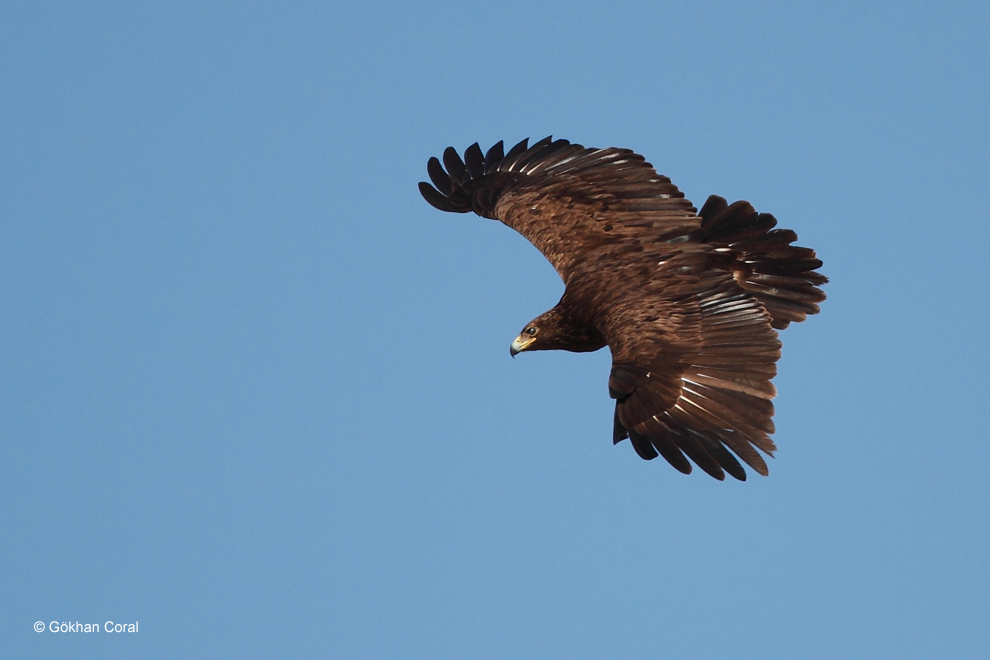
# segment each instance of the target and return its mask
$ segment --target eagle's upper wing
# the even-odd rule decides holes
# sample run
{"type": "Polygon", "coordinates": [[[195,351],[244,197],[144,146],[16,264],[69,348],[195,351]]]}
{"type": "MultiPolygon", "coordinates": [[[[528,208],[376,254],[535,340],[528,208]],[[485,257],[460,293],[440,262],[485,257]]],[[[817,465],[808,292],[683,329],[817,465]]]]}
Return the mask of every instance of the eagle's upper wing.
{"type": "Polygon", "coordinates": [[[702,223],[693,206],[667,177],[661,176],[639,155],[627,149],[591,149],[563,140],[545,139],[528,148],[526,139],[504,154],[501,141],[484,155],[477,143],[466,149],[463,162],[453,147],[444,151],[444,168],[436,157],[429,160],[428,171],[436,189],[424,182],[419,187],[426,200],[441,211],[473,212],[500,221],[520,232],[544,254],[566,283],[591,268],[621,263],[628,267],[640,261],[644,248],[698,231],[702,223]]]}

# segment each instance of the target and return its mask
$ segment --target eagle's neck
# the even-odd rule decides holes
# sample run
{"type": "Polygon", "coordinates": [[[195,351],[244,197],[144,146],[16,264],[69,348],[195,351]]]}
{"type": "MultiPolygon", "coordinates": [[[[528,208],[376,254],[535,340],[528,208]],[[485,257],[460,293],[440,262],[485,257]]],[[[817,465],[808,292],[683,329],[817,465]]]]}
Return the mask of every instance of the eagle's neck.
{"type": "Polygon", "coordinates": [[[575,352],[589,352],[599,350],[606,345],[605,338],[583,313],[583,307],[572,300],[566,293],[557,306],[544,314],[553,325],[554,349],[575,352]]]}

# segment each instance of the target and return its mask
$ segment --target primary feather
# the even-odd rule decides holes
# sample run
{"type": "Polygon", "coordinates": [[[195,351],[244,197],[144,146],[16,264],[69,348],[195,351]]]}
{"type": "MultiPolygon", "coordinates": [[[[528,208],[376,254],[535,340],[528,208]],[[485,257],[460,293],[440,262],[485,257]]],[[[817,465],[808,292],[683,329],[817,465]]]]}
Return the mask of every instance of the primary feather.
{"type": "Polygon", "coordinates": [[[772,215],[757,213],[747,201],[729,204],[721,197],[711,196],[699,213],[668,178],[658,174],[643,157],[624,148],[593,149],[548,137],[530,146],[525,139],[504,154],[501,141],[483,154],[477,142],[466,150],[463,158],[451,147],[426,167],[433,184],[418,184],[427,202],[444,212],[469,212],[499,220],[523,235],[545,255],[567,285],[560,303],[528,325],[512,349],[590,351],[609,346],[613,360],[608,389],[616,402],[613,442],[629,438],[637,454],[646,460],[661,455],[678,470],[689,474],[692,461],[716,479],[746,477],[736,457],[764,476],[768,466],[756,448],[772,456],[774,377],[781,346],[775,331],[816,312],[825,295],[819,287],[828,280],[816,271],[822,264],[811,249],[794,246],[795,232],[777,229],[772,215]]]}

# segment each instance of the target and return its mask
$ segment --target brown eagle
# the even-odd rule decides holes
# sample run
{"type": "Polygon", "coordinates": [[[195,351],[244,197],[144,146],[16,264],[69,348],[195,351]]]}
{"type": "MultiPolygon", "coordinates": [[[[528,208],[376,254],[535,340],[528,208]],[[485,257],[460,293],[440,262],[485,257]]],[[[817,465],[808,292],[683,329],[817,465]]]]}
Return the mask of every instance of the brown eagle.
{"type": "Polygon", "coordinates": [[[668,178],[659,174],[643,157],[627,149],[585,147],[549,137],[529,146],[527,138],[504,154],[502,141],[483,154],[477,142],[466,149],[463,160],[453,148],[445,149],[442,165],[434,156],[427,164],[432,186],[422,181],[418,188],[429,203],[442,211],[469,212],[502,222],[522,234],[545,255],[567,286],[559,304],[527,324],[511,345],[510,354],[535,350],[595,351],[607,345],[613,357],[608,389],[615,403],[613,443],[629,438],[639,457],[649,460],[661,455],[680,472],[691,473],[691,460],[719,481],[725,472],[742,481],[747,477],[736,456],[764,476],[769,470],[758,449],[772,456],[774,377],[781,344],[775,331],[818,312],[827,278],[814,271],[823,264],[811,249],[790,245],[798,237],[792,230],[776,229],[773,215],[757,212],[746,200],[729,204],[721,197],[711,195],[699,213],[668,178]]]}

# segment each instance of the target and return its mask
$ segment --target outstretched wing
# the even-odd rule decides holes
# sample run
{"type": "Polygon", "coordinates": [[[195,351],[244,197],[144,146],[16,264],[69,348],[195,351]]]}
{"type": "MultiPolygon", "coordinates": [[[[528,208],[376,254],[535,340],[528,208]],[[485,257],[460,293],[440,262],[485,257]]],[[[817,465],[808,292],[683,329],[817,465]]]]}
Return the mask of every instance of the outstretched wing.
{"type": "Polygon", "coordinates": [[[566,283],[599,262],[633,264],[644,246],[684,237],[702,225],[694,207],[667,177],[662,176],[638,154],[624,148],[592,149],[549,137],[527,148],[527,139],[504,154],[501,141],[484,155],[477,143],[465,150],[463,162],[453,147],[444,152],[445,171],[439,160],[431,157],[427,169],[436,188],[425,182],[418,184],[425,199],[439,210],[458,212],[472,211],[482,216],[497,219],[521,233],[543,253],[566,283]]]}
{"type": "Polygon", "coordinates": [[[685,455],[716,479],[724,479],[724,471],[744,481],[745,472],[728,448],[760,474],[767,475],[767,465],[755,447],[771,454],[775,447],[768,435],[774,431],[772,397],[776,394],[770,380],[775,374],[781,347],[764,306],[750,294],[740,290],[730,273],[711,267],[707,253],[698,246],[686,246],[685,250],[662,263],[655,279],[610,308],[603,330],[613,354],[613,364],[609,382],[610,395],[616,399],[613,442],[629,437],[638,455],[648,460],[660,455],[681,472],[691,473],[691,465],[685,455]]]}

